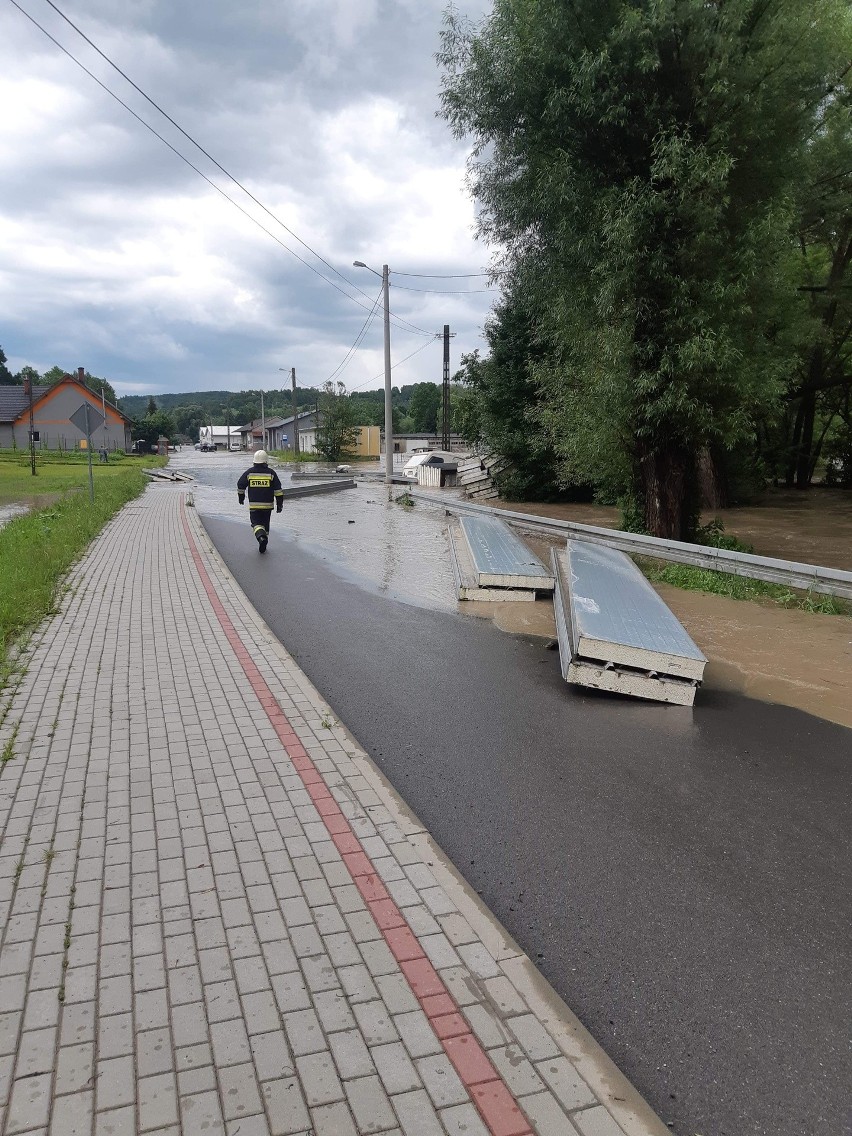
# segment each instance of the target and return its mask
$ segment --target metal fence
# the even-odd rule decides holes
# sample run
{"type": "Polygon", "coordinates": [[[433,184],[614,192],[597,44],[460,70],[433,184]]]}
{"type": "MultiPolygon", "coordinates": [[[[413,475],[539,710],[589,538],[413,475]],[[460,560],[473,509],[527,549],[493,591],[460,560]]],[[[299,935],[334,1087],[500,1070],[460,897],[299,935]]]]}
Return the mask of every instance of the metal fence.
{"type": "Polygon", "coordinates": [[[516,527],[534,532],[545,532],[616,548],[628,553],[727,573],[852,600],[852,572],[809,564],[794,562],[591,526],[475,504],[455,498],[413,490],[411,496],[442,508],[449,513],[476,513],[495,516],[516,527]]]}

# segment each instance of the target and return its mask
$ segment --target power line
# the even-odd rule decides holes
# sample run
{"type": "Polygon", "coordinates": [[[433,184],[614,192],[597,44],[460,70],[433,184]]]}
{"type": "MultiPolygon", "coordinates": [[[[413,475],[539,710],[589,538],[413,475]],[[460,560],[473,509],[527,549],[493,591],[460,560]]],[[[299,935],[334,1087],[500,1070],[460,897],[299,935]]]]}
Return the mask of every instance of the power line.
{"type": "Polygon", "coordinates": [[[393,275],[431,279],[461,279],[479,277],[487,277],[492,274],[486,272],[458,274],[431,274],[421,273],[399,272],[394,270],[393,275]]]}
{"type": "MultiPolygon", "coordinates": [[[[267,228],[205,174],[115,93],[15,0],[9,2],[108,94],[190,168],[245,216],[302,264],[345,297],[366,311],[368,307],[318,270],[267,228]]],[[[369,300],[369,296],[345,277],[310,246],[300,238],[222,166],[119,68],[50,0],[45,1],[101,56],[184,136],[253,201],[351,288],[369,300]]],[[[391,312],[391,318],[423,335],[431,337],[432,333],[391,312]]]]}
{"type": "Polygon", "coordinates": [[[498,289],[490,287],[484,288],[460,290],[435,289],[425,288],[418,288],[404,285],[392,284],[392,286],[398,289],[437,294],[454,295],[464,295],[480,293],[497,291],[498,289]]]}
{"type": "Polygon", "coordinates": [[[373,306],[359,332],[353,344],[348,350],[342,361],[328,377],[325,381],[328,382],[334,379],[336,375],[342,372],[351,360],[364,338],[368,329],[372,322],[378,309],[379,301],[383,293],[383,289],[380,289],[373,303],[373,306]]]}

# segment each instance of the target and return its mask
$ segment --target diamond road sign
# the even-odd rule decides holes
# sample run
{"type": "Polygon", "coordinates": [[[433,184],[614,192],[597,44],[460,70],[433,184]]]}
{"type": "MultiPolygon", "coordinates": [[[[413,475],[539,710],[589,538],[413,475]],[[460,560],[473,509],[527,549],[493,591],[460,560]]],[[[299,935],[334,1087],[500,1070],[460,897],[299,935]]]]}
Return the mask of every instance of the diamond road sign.
{"type": "Polygon", "coordinates": [[[70,420],[88,439],[106,420],[103,414],[86,401],[70,416],[70,420]]]}

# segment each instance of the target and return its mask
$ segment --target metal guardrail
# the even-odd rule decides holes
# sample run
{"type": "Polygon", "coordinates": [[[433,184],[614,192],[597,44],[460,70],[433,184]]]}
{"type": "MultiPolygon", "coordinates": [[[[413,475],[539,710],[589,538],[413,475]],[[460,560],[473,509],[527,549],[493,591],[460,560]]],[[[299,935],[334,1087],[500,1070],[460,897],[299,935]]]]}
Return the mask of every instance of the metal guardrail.
{"type": "Polygon", "coordinates": [[[852,572],[809,564],[801,563],[613,530],[486,506],[412,489],[411,496],[442,508],[451,513],[476,513],[498,517],[517,527],[533,531],[554,533],[616,548],[628,553],[727,573],[852,600],[852,572]]]}

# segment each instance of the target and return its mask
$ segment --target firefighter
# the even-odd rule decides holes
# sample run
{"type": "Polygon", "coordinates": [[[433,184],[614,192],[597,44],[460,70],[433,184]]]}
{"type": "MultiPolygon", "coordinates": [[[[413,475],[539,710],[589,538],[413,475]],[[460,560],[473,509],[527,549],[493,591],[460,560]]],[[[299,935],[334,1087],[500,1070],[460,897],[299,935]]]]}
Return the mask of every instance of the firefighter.
{"type": "Polygon", "coordinates": [[[268,456],[265,450],[261,449],[254,453],[252,466],[242,474],[237,484],[238,500],[240,504],[244,504],[246,491],[249,498],[250,520],[261,554],[265,553],[267,546],[272,506],[280,513],[283,507],[283,491],[278,474],[268,466],[268,456]]]}

